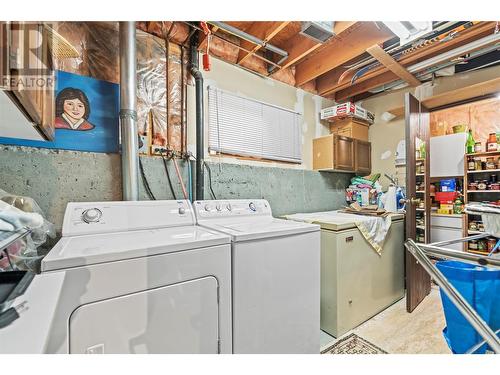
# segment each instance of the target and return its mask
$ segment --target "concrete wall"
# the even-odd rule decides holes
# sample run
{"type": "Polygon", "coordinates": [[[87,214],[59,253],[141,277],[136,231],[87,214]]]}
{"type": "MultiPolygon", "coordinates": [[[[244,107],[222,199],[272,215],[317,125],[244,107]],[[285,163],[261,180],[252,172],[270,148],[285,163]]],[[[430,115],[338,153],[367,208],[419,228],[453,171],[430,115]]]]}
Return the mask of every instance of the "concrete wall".
{"type": "MultiPolygon", "coordinates": [[[[54,223],[60,233],[66,203],[70,201],[108,201],[121,199],[121,167],[119,155],[41,149],[12,146],[0,146],[0,188],[8,192],[32,197],[37,201],[49,220],[54,223]]],[[[270,201],[275,216],[291,213],[330,210],[340,207],[344,202],[344,188],[348,183],[350,175],[344,174],[320,173],[312,171],[211,162],[213,189],[218,199],[255,198],[264,198],[270,201]]],[[[172,199],[161,159],[154,157],[146,157],[142,159],[146,175],[152,190],[157,199],[172,199]]],[[[168,165],[177,199],[183,196],[171,161],[168,165]]],[[[188,180],[187,166],[182,162],[181,171],[186,184],[188,180]]],[[[148,199],[141,181],[139,182],[141,199],[148,199]]],[[[208,188],[208,176],[206,176],[206,199],[210,199],[208,188]]]]}
{"type": "MultiPolygon", "coordinates": [[[[397,90],[377,95],[362,102],[362,106],[375,113],[375,123],[370,127],[369,134],[369,139],[372,144],[372,171],[376,172],[392,174],[396,175],[401,183],[405,183],[405,168],[396,168],[394,163],[396,148],[399,141],[405,139],[405,118],[401,117],[388,122],[384,121],[381,117],[383,113],[391,109],[404,105],[404,93],[409,92],[421,99],[467,86],[499,77],[500,75],[500,66],[493,67],[471,72],[467,72],[448,77],[442,77],[438,78],[432,83],[427,83],[416,89],[414,88],[397,90]],[[382,154],[388,150],[392,155],[383,161],[382,154]]],[[[382,177],[381,181],[383,185],[387,186],[388,180],[382,177]]]]}

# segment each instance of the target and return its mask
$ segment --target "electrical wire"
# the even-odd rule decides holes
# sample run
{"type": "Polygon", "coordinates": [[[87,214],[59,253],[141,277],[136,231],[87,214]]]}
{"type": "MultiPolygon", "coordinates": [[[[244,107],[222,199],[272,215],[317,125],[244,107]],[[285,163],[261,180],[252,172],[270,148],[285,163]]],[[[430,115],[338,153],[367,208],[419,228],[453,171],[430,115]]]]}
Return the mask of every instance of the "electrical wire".
{"type": "MultiPolygon", "coordinates": [[[[216,200],[217,200],[217,198],[212,187],[212,176],[210,167],[208,165],[204,159],[203,161],[203,165],[206,170],[207,170],[209,179],[209,189],[213,199],[216,200]]],[[[195,160],[196,162],[196,157],[192,156],[194,155],[189,155],[195,160]]]]}
{"type": "Polygon", "coordinates": [[[167,161],[162,151],[160,154],[162,158],[165,171],[170,189],[172,195],[174,200],[178,200],[177,199],[173,186],[170,175],[168,169],[167,161]]]}
{"type": "Polygon", "coordinates": [[[151,200],[156,200],[156,198],[153,193],[147,180],[144,170],[141,158],[139,156],[139,167],[143,183],[144,186],[147,194],[151,200]]]}
{"type": "Polygon", "coordinates": [[[207,163],[204,160],[203,162],[204,166],[207,170],[209,179],[209,189],[212,196],[214,200],[217,200],[217,198],[213,190],[212,185],[212,177],[211,170],[207,163]]]}

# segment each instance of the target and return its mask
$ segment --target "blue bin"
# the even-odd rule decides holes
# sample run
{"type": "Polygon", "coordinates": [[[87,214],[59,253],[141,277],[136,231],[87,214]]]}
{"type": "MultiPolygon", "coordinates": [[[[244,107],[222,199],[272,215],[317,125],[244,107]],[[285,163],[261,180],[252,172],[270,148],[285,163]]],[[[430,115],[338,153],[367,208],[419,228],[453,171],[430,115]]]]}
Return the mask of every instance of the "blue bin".
{"type": "MultiPolygon", "coordinates": [[[[483,267],[456,261],[441,261],[436,263],[437,267],[449,281],[467,301],[490,327],[495,331],[500,328],[500,270],[492,268],[483,267]]],[[[456,354],[463,354],[483,339],[463,316],[443,291],[441,290],[441,297],[447,326],[443,331],[444,336],[452,352],[456,354]]],[[[488,346],[485,344],[474,353],[481,354],[485,353],[488,346]]]]}

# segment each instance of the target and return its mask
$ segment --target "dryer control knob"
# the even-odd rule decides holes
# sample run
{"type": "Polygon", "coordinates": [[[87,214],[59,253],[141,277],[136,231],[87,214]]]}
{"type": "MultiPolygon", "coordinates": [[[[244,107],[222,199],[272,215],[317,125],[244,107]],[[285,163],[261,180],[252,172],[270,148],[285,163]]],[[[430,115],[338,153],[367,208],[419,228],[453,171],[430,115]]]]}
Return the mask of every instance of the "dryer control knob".
{"type": "Polygon", "coordinates": [[[226,207],[227,210],[230,211],[232,210],[232,208],[230,204],[227,204],[226,207]]]}
{"type": "Polygon", "coordinates": [[[102,211],[97,208],[92,208],[85,210],[82,214],[82,220],[87,223],[99,222],[100,219],[102,215],[102,211]]]}
{"type": "Polygon", "coordinates": [[[179,207],[178,212],[180,215],[184,215],[186,211],[184,207],[179,207]]]}
{"type": "Polygon", "coordinates": [[[216,205],[216,210],[219,211],[223,210],[222,209],[221,205],[219,204],[216,205]]]}
{"type": "Polygon", "coordinates": [[[249,205],[250,210],[254,211],[254,212],[256,211],[256,207],[254,203],[252,201],[249,205]]]}
{"type": "Polygon", "coordinates": [[[211,208],[210,207],[207,203],[204,207],[205,212],[206,211],[209,212],[211,208]]]}

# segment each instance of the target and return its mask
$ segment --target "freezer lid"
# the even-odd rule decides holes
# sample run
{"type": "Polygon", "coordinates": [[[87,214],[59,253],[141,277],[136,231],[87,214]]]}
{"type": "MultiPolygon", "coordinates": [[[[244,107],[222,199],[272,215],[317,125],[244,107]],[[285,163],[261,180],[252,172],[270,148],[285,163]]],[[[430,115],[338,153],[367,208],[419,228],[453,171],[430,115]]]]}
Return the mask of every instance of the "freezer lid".
{"type": "Polygon", "coordinates": [[[116,261],[193,249],[197,249],[230,243],[230,237],[226,235],[207,229],[196,226],[183,226],[179,227],[101,234],[64,237],[56,244],[42,261],[42,272],[116,261]]]}
{"type": "MultiPolygon", "coordinates": [[[[338,231],[357,228],[355,222],[363,218],[362,216],[353,214],[343,213],[336,210],[334,211],[328,211],[309,213],[300,213],[283,216],[288,220],[291,220],[301,222],[318,224],[323,229],[338,231]]],[[[399,213],[390,215],[392,221],[402,220],[405,216],[399,213]]]]}
{"type": "Polygon", "coordinates": [[[229,235],[231,236],[234,242],[253,240],[267,238],[290,235],[314,232],[320,230],[320,226],[314,224],[295,222],[287,220],[271,218],[257,220],[231,221],[213,221],[204,224],[204,226],[229,235]]]}

